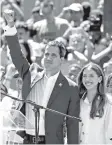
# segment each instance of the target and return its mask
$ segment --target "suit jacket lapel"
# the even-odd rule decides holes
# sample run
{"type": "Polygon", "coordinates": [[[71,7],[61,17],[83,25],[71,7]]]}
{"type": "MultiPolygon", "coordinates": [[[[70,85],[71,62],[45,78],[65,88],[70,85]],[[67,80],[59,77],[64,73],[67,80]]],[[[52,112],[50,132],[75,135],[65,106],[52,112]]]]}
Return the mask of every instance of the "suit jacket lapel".
{"type": "Polygon", "coordinates": [[[63,80],[65,79],[61,72],[60,72],[54,87],[49,100],[47,105],[48,109],[50,106],[56,98],[57,97],[59,92],[60,92],[61,89],[64,84],[64,81],[63,80]]]}
{"type": "Polygon", "coordinates": [[[44,71],[41,72],[37,75],[35,77],[32,81],[31,84],[31,88],[41,79],[42,79],[44,75],[44,71]]]}

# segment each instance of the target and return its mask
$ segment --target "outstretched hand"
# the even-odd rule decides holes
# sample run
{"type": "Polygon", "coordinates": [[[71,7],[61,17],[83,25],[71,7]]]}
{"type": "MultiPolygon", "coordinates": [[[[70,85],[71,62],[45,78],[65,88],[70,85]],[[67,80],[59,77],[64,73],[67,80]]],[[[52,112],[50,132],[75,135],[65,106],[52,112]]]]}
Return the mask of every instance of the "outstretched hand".
{"type": "Polygon", "coordinates": [[[3,14],[5,19],[6,19],[8,26],[13,27],[14,25],[14,11],[9,9],[5,9],[7,10],[4,10],[3,14]]]}

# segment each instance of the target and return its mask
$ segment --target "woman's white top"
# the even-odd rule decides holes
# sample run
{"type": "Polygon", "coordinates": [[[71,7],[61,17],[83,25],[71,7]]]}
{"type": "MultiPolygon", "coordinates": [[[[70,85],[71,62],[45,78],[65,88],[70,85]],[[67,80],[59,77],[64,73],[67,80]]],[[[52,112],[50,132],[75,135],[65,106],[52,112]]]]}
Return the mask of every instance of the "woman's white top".
{"type": "Polygon", "coordinates": [[[96,117],[93,119],[90,118],[90,114],[91,106],[92,105],[86,97],[85,100],[82,100],[81,98],[80,107],[80,116],[82,120],[82,123],[80,125],[80,144],[112,144],[112,140],[110,140],[112,137],[112,105],[108,102],[106,102],[104,110],[104,114],[102,118],[96,117]]]}

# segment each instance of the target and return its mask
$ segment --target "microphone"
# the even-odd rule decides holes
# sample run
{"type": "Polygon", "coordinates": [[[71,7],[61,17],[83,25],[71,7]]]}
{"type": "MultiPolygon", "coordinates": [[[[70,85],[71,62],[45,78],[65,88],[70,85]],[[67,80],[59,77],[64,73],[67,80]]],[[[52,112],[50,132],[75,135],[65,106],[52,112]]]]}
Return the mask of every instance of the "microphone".
{"type": "Polygon", "coordinates": [[[25,100],[16,98],[10,95],[2,93],[2,95],[4,95],[10,97],[10,98],[18,101],[23,101],[21,102],[27,103],[33,106],[35,108],[33,109],[35,116],[35,135],[37,145],[38,143],[38,139],[39,131],[39,127],[40,113],[40,109],[45,109],[47,111],[52,112],[65,117],[77,120],[80,122],[81,122],[81,119],[77,117],[71,116],[57,111],[47,108],[44,107],[36,104],[36,103],[30,100],[25,100]],[[38,121],[38,125],[37,127],[37,123],[38,121]]]}
{"type": "Polygon", "coordinates": [[[27,103],[37,108],[43,109],[44,107],[41,106],[36,104],[36,103],[30,100],[25,100],[16,98],[8,94],[2,93],[1,91],[1,94],[10,98],[14,100],[19,101],[25,103],[27,103]]]}
{"type": "Polygon", "coordinates": [[[55,110],[48,108],[43,107],[45,106],[38,105],[34,102],[30,100],[25,100],[16,98],[8,94],[2,93],[1,94],[6,96],[14,100],[18,101],[29,104],[33,106],[38,109],[45,109],[47,111],[52,112],[65,117],[77,120],[80,122],[82,122],[82,120],[80,118],[73,116],[68,115],[55,110]]]}

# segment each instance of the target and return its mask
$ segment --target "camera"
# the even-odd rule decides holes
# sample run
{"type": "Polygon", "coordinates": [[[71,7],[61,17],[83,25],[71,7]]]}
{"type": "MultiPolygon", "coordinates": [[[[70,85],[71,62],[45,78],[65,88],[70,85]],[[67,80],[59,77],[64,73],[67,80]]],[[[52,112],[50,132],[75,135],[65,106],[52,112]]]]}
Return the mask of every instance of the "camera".
{"type": "Polygon", "coordinates": [[[100,31],[101,23],[100,19],[98,17],[96,18],[93,17],[89,19],[90,21],[90,31],[100,31]]]}

